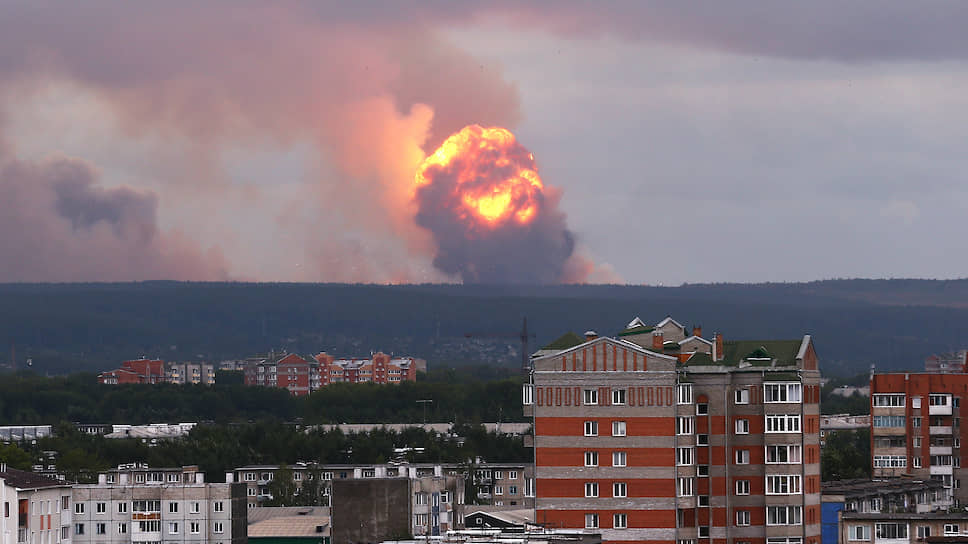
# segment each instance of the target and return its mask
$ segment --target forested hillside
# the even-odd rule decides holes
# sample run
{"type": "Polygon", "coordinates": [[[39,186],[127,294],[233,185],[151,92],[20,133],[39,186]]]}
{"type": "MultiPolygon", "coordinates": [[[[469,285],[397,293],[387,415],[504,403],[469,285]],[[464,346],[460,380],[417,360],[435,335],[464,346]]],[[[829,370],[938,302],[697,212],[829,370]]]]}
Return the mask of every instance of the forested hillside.
{"type": "Polygon", "coordinates": [[[147,282],[115,284],[0,284],[0,361],[7,362],[13,351],[21,369],[29,356],[37,372],[55,374],[81,370],[94,371],[115,367],[121,360],[145,355],[170,360],[220,360],[280,349],[307,354],[325,351],[339,356],[366,355],[375,350],[425,357],[432,368],[483,362],[498,366],[516,366],[519,346],[515,339],[498,335],[517,332],[525,315],[537,337],[532,349],[566,332],[594,329],[603,334],[614,334],[636,315],[653,322],[671,314],[686,325],[701,324],[706,334],[722,332],[727,339],[796,338],[805,333],[813,334],[825,374],[853,375],[876,363],[879,370],[919,368],[928,354],[963,347],[968,335],[968,280],[939,282],[918,280],[844,280],[796,284],[645,286],[522,286],[273,284],[147,282]]]}

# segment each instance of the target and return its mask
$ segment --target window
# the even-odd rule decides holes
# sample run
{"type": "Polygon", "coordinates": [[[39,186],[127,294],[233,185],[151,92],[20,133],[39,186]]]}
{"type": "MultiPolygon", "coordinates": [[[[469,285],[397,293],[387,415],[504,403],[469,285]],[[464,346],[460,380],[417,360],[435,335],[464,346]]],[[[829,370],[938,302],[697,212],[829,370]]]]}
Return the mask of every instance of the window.
{"type": "Polygon", "coordinates": [[[584,453],[584,466],[589,467],[593,467],[598,466],[598,451],[590,451],[584,453]]]}
{"type": "Polygon", "coordinates": [[[62,496],[61,501],[61,510],[67,510],[69,509],[70,501],[70,496],[62,496]]]}
{"type": "Polygon", "coordinates": [[[598,421],[584,421],[584,436],[598,436],[598,421]]]}
{"type": "Polygon", "coordinates": [[[948,395],[938,394],[930,394],[929,397],[929,406],[946,406],[949,404],[948,399],[948,395]]]}
{"type": "Polygon", "coordinates": [[[583,405],[598,405],[598,389],[583,389],[583,405]]]}
{"type": "Polygon", "coordinates": [[[688,477],[678,477],[677,480],[677,496],[682,497],[686,497],[693,496],[694,492],[694,478],[688,477]]]}
{"type": "Polygon", "coordinates": [[[612,421],[612,436],[626,436],[626,421],[612,421]]]}
{"type": "Polygon", "coordinates": [[[766,495],[797,495],[801,493],[801,475],[766,475],[766,495]]]}
{"type": "Polygon", "coordinates": [[[767,506],[767,525],[800,525],[802,522],[802,511],[801,506],[767,506]]]}
{"type": "Polygon", "coordinates": [[[875,455],[873,458],[873,464],[874,468],[906,468],[906,457],[902,455],[875,455]]]}
{"type": "Polygon", "coordinates": [[[678,416],[676,421],[677,423],[677,435],[689,435],[694,433],[694,418],[690,416],[678,416]]]}
{"type": "Polygon", "coordinates": [[[599,494],[598,482],[586,482],[585,485],[585,498],[598,498],[599,494]]]}
{"type": "Polygon", "coordinates": [[[503,495],[503,487],[499,485],[495,485],[493,488],[493,493],[496,495],[503,495]]]}
{"type": "Polygon", "coordinates": [[[799,403],[802,399],[801,393],[802,391],[800,383],[768,383],[764,385],[764,403],[799,403]]]}
{"type": "Polygon", "coordinates": [[[223,512],[224,510],[224,503],[221,501],[218,501],[214,502],[213,507],[214,512],[223,512]]]}
{"type": "Polygon", "coordinates": [[[76,524],[75,525],[75,535],[84,535],[85,533],[85,527],[83,523],[78,523],[76,524]]]}
{"type": "Polygon", "coordinates": [[[922,461],[920,456],[914,456],[916,457],[912,457],[912,467],[915,468],[922,468],[922,461]]]}
{"type": "Polygon", "coordinates": [[[429,524],[429,514],[415,514],[415,525],[424,527],[429,524]]]}
{"type": "Polygon", "coordinates": [[[709,476],[709,465],[705,465],[703,464],[701,465],[697,465],[697,476],[709,476]]]}
{"type": "Polygon", "coordinates": [[[127,513],[128,509],[128,503],[126,502],[119,502],[118,505],[118,512],[119,514],[123,514],[127,513]]]}
{"type": "Polygon", "coordinates": [[[193,513],[199,513],[200,511],[200,506],[198,502],[192,502],[190,512],[193,513]]]}
{"type": "Polygon", "coordinates": [[[698,536],[704,538],[708,538],[709,536],[710,530],[709,526],[699,526],[698,529],[698,536]]]}
{"type": "Polygon", "coordinates": [[[891,415],[889,416],[872,416],[873,427],[905,427],[905,417],[898,415],[891,415]]]}
{"type": "Polygon", "coordinates": [[[921,397],[917,396],[912,398],[912,408],[916,408],[917,409],[921,408],[921,397]]]}
{"type": "Polygon", "coordinates": [[[701,403],[696,405],[696,414],[699,415],[708,415],[708,404],[706,403],[701,403]]]}
{"type": "Polygon", "coordinates": [[[244,476],[244,480],[247,481],[256,481],[256,474],[251,472],[247,472],[244,476]]]}
{"type": "Polygon", "coordinates": [[[949,535],[957,535],[959,532],[959,524],[944,524],[944,535],[948,536],[949,535]]]}
{"type": "Polygon", "coordinates": [[[626,405],[626,389],[613,389],[612,392],[612,405],[626,405]]]}
{"type": "MultiPolygon", "coordinates": [[[[612,466],[617,467],[626,467],[626,452],[622,451],[623,452],[613,452],[612,457],[612,466]]],[[[597,462],[597,456],[596,459],[597,462]]]]}
{"type": "Polygon", "coordinates": [[[190,533],[193,534],[199,534],[200,532],[200,523],[198,522],[190,522],[190,533]]]}
{"type": "Polygon", "coordinates": [[[512,480],[516,480],[518,478],[518,474],[517,471],[509,471],[508,474],[508,479],[512,480]]]}
{"type": "Polygon", "coordinates": [[[75,503],[75,514],[84,514],[85,510],[85,506],[84,503],[75,503]]]}
{"type": "Polygon", "coordinates": [[[699,495],[698,494],[697,499],[698,506],[709,506],[710,502],[710,498],[709,495],[699,495]]]}
{"type": "MultiPolygon", "coordinates": [[[[518,493],[518,489],[516,485],[512,485],[508,487],[508,493],[512,495],[514,495],[518,493]]],[[[442,493],[441,497],[445,497],[444,493],[442,493]]]]}
{"type": "Polygon", "coordinates": [[[424,505],[428,504],[428,494],[424,492],[415,493],[415,505],[424,505]]]}
{"type": "Polygon", "coordinates": [[[179,523],[177,522],[169,522],[168,525],[168,534],[176,535],[179,534],[179,523]]]}
{"type": "Polygon", "coordinates": [[[708,446],[709,444],[709,435],[707,434],[698,434],[696,440],[697,445],[700,446],[708,446]]]}
{"type": "Polygon", "coordinates": [[[161,513],[161,501],[155,500],[140,500],[138,501],[133,501],[133,512],[156,513],[161,513]]]}
{"type": "Polygon", "coordinates": [[[68,526],[63,526],[60,530],[60,539],[62,540],[66,540],[70,538],[70,527],[68,526]]]}
{"type": "Polygon", "coordinates": [[[101,514],[106,513],[106,503],[102,502],[98,502],[97,504],[96,502],[96,513],[101,514]]]}
{"type": "Polygon", "coordinates": [[[677,456],[676,458],[678,466],[685,466],[694,464],[694,447],[676,447],[677,456]]]}
{"type": "Polygon", "coordinates": [[[735,495],[750,495],[750,480],[736,480],[735,485],[735,495]]]}
{"type": "Polygon", "coordinates": [[[677,404],[681,405],[686,404],[691,404],[693,396],[692,389],[692,384],[679,384],[677,388],[677,404]]]}
{"type": "Polygon", "coordinates": [[[99,535],[105,535],[106,533],[106,523],[96,523],[96,534],[99,535]]]}
{"type": "Polygon", "coordinates": [[[920,539],[926,538],[931,536],[930,526],[917,526],[917,537],[920,539]]]}
{"type": "Polygon", "coordinates": [[[618,498],[623,498],[627,497],[627,487],[626,483],[622,482],[614,482],[613,485],[613,497],[618,498]]]}
{"type": "Polygon", "coordinates": [[[766,448],[766,463],[771,464],[795,464],[801,462],[801,446],[798,444],[790,444],[788,445],[768,445],[766,448]]]}
{"type": "Polygon", "coordinates": [[[118,534],[126,534],[127,532],[127,523],[122,522],[117,525],[118,534]]]}
{"type": "Polygon", "coordinates": [[[150,520],[146,521],[138,521],[138,530],[141,532],[160,532],[161,529],[160,524],[161,524],[160,520],[150,520]]]}
{"type": "Polygon", "coordinates": [[[736,526],[750,526],[750,511],[746,510],[736,510],[736,526]]]}
{"type": "Polygon", "coordinates": [[[613,515],[613,528],[618,529],[623,529],[627,528],[627,515],[624,513],[617,513],[613,515]]]}
{"type": "Polygon", "coordinates": [[[905,523],[878,523],[874,526],[876,527],[875,536],[878,539],[908,539],[908,525],[905,523]]]}
{"type": "Polygon", "coordinates": [[[178,511],[178,503],[176,502],[169,502],[169,512],[172,513],[177,513],[178,511]]]}
{"type": "Polygon", "coordinates": [[[590,513],[585,515],[585,528],[598,528],[598,515],[590,513]]]}
{"type": "Polygon", "coordinates": [[[213,522],[213,532],[219,534],[224,532],[223,529],[223,522],[213,522]]]}
{"type": "Polygon", "coordinates": [[[257,496],[257,488],[253,487],[248,487],[247,490],[247,496],[253,497],[257,496]]]}
{"type": "Polygon", "coordinates": [[[524,384],[522,391],[522,405],[534,405],[534,384],[524,384]]]}
{"type": "Polygon", "coordinates": [[[749,419],[737,419],[735,422],[735,434],[749,434],[749,419]]]}
{"type": "MultiPolygon", "coordinates": [[[[874,394],[872,401],[874,407],[905,407],[905,394],[874,394]]],[[[916,400],[920,401],[919,396],[916,400]]]]}
{"type": "Polygon", "coordinates": [[[735,464],[750,464],[750,454],[749,450],[743,449],[735,450],[735,464]]]}
{"type": "Polygon", "coordinates": [[[922,418],[918,416],[914,416],[913,418],[912,416],[912,427],[916,428],[920,428],[922,423],[922,418]]]}
{"type": "Polygon", "coordinates": [[[848,527],[848,540],[853,541],[870,541],[870,525],[853,525],[848,527]]]}
{"type": "Polygon", "coordinates": [[[743,388],[741,389],[736,389],[734,392],[734,404],[749,404],[749,389],[743,388]]]}
{"type": "MultiPolygon", "coordinates": [[[[913,437],[913,446],[914,448],[918,448],[922,447],[922,440],[920,436],[915,436],[917,437],[913,437]]],[[[898,437],[901,439],[902,443],[902,448],[903,446],[904,437],[898,437]]]]}
{"type": "Polygon", "coordinates": [[[800,423],[800,418],[799,414],[768,414],[766,417],[766,432],[769,433],[796,432],[800,432],[801,428],[800,423]]]}

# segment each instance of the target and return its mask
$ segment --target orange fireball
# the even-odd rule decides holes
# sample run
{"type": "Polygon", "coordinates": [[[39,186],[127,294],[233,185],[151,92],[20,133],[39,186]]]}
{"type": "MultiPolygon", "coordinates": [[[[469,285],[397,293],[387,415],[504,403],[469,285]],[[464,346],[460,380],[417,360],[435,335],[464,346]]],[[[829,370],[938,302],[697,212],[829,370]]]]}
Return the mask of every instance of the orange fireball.
{"type": "Polygon", "coordinates": [[[437,150],[426,158],[415,173],[415,189],[419,191],[428,186],[444,182],[451,198],[443,199],[460,208],[458,216],[489,227],[495,228],[509,223],[525,225],[533,221],[540,209],[543,186],[534,163],[533,155],[520,145],[510,131],[498,127],[485,128],[471,124],[446,139],[437,150]]]}

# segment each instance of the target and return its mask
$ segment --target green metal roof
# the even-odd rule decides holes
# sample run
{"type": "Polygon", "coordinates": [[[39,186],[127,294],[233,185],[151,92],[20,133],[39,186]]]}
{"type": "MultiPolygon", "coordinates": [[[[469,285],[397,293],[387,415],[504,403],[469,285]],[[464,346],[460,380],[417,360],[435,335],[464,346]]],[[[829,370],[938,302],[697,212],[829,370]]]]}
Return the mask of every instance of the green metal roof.
{"type": "MultiPolygon", "coordinates": [[[[742,359],[757,358],[765,358],[776,359],[778,365],[794,365],[802,340],[757,340],[725,341],[723,347],[724,351],[722,364],[738,364],[742,359]]],[[[771,362],[764,362],[768,367],[771,362]]]]}
{"type": "Polygon", "coordinates": [[[635,327],[625,329],[618,333],[618,336],[628,336],[640,334],[650,333],[654,331],[653,327],[644,326],[640,325],[635,327]]]}

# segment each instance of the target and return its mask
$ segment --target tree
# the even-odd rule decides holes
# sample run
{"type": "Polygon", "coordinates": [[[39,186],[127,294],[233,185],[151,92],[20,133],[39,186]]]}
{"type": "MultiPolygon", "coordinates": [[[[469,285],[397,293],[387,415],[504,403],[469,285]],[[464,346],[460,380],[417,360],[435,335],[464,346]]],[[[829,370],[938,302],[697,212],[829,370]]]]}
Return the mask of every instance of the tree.
{"type": "Polygon", "coordinates": [[[821,457],[821,473],[823,481],[832,481],[845,479],[860,478],[867,479],[871,478],[870,433],[867,428],[854,431],[843,430],[831,432],[827,434],[821,457]]]}
{"type": "Polygon", "coordinates": [[[15,444],[12,443],[7,445],[0,444],[0,461],[8,465],[9,467],[21,470],[30,470],[31,466],[31,460],[30,455],[15,444]]]}
{"type": "Polygon", "coordinates": [[[287,465],[283,464],[275,473],[273,478],[269,483],[267,487],[271,497],[266,503],[266,506],[292,506],[296,505],[296,485],[293,476],[293,470],[287,465]]]}

